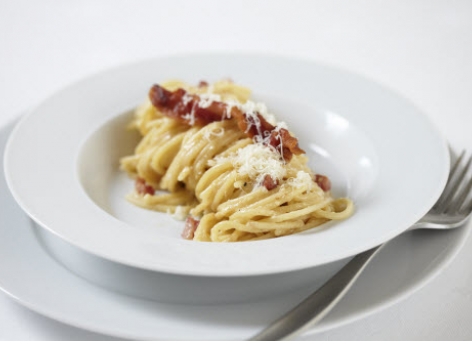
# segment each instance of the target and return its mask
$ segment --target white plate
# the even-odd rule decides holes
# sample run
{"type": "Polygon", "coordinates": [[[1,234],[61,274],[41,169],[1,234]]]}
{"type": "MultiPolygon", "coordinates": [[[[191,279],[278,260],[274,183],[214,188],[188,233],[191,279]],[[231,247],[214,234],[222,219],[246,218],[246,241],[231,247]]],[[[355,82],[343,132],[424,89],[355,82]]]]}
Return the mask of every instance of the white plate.
{"type": "MultiPolygon", "coordinates": [[[[0,289],[25,306],[46,316],[77,327],[113,336],[130,339],[173,340],[239,340],[246,339],[256,333],[281,313],[287,310],[309,293],[307,289],[295,291],[287,295],[250,304],[210,305],[193,305],[165,304],[118,294],[93,285],[71,273],[47,255],[36,235],[35,225],[18,206],[7,189],[3,176],[0,176],[0,289]]],[[[424,285],[441,272],[450,263],[464,243],[471,225],[458,230],[441,232],[425,231],[405,234],[392,241],[375,258],[348,294],[320,324],[305,334],[306,339],[312,334],[337,327],[374,313],[407,297],[424,285]]],[[[10,128],[0,130],[0,162],[3,147],[10,128]]]]}
{"type": "MultiPolygon", "coordinates": [[[[74,84],[47,99],[22,120],[11,135],[6,152],[5,169],[8,184],[20,206],[38,223],[77,247],[104,258],[136,267],[170,273],[207,276],[239,276],[277,273],[317,266],[351,256],[388,240],[403,231],[425,214],[439,196],[447,178],[449,159],[446,143],[425,116],[407,101],[381,86],[359,76],[306,61],[258,55],[207,54],[155,59],[109,70],[74,84]],[[335,182],[337,192],[346,192],[356,203],[356,214],[348,220],[324,226],[320,229],[271,240],[224,245],[192,242],[180,239],[182,223],[173,221],[168,215],[139,211],[115,195],[122,182],[117,170],[117,158],[132,149],[135,138],[128,137],[120,126],[128,117],[129,109],[141,102],[152,84],[170,78],[180,78],[194,84],[202,78],[211,81],[228,76],[253,89],[256,96],[264,99],[280,119],[284,119],[299,137],[301,145],[309,154],[313,168],[319,172],[325,169],[335,182]]],[[[132,189],[132,181],[126,181],[127,188],[132,189]]]]}

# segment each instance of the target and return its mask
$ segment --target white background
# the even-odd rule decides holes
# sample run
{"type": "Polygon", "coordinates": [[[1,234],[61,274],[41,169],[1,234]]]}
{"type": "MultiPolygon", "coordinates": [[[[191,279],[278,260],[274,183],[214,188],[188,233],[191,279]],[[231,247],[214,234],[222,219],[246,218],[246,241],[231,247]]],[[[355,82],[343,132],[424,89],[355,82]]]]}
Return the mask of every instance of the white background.
{"type": "MultiPolygon", "coordinates": [[[[251,0],[237,1],[143,1],[94,0],[64,1],[0,0],[0,125],[10,122],[26,110],[65,85],[101,70],[127,62],[163,55],[201,51],[252,51],[309,58],[362,74],[395,90],[411,100],[427,114],[455,149],[472,149],[472,1],[310,1],[306,0],[274,1],[251,0]]],[[[470,262],[472,244],[468,243],[454,262],[431,283],[408,299],[373,316],[314,337],[320,340],[472,340],[472,266],[470,262]]],[[[0,292],[0,340],[89,340],[109,338],[58,323],[31,312],[0,292]]]]}

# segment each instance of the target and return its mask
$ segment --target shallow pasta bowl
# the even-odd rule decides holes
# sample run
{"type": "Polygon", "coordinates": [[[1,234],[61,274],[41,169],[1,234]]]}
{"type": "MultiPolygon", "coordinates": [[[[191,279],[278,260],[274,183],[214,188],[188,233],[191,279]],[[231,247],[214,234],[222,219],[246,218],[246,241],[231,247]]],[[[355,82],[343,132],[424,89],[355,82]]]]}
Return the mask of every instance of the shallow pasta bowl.
{"type": "Polygon", "coordinates": [[[100,260],[138,270],[182,277],[233,279],[291,275],[288,280],[297,281],[295,274],[331,265],[334,269],[351,256],[389,240],[402,232],[424,215],[438,198],[446,182],[449,163],[447,144],[426,116],[406,100],[387,89],[360,76],[308,61],[280,57],[249,54],[195,54],[153,59],[108,70],[71,85],[45,100],[22,119],[9,138],[5,154],[5,173],[10,190],[21,207],[46,231],[53,251],[64,259],[72,257],[58,247],[63,245],[100,260]],[[201,80],[213,81],[228,77],[252,89],[256,100],[264,101],[272,112],[288,124],[309,156],[311,168],[332,178],[334,196],[346,195],[353,199],[357,210],[351,218],[294,235],[259,241],[236,243],[205,243],[182,240],[180,236],[183,223],[166,214],[147,211],[133,206],[123,198],[132,188],[133,182],[119,171],[118,158],[132,152],[138,137],[125,129],[134,108],[143,101],[152,84],[175,78],[196,84],[201,80]]]}

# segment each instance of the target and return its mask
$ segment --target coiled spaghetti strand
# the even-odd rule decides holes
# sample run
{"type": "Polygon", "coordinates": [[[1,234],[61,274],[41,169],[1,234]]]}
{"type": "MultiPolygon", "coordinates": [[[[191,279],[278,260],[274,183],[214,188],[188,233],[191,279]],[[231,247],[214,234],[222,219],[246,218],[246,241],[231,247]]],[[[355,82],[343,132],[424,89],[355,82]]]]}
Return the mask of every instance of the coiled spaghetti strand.
{"type": "MultiPolygon", "coordinates": [[[[283,171],[276,169],[277,179],[272,178],[272,184],[265,184],[265,177],[254,178],[248,171],[239,171],[241,163],[233,161],[241,151],[254,143],[234,119],[222,120],[196,125],[174,118],[172,113],[166,112],[171,118],[163,115],[149,100],[137,109],[135,119],[132,124],[143,136],[134,153],[121,160],[121,168],[134,177],[142,178],[146,184],[168,193],[158,192],[154,195],[133,193],[127,199],[141,207],[159,211],[189,213],[199,222],[193,234],[193,241],[231,242],[255,240],[285,235],[313,228],[331,220],[341,220],[352,214],[354,206],[351,200],[345,198],[333,199],[327,188],[315,180],[315,175],[307,165],[307,156],[299,153],[289,157],[283,156],[283,171]]],[[[203,83],[195,88],[179,81],[169,81],[162,86],[173,91],[183,87],[188,93],[205,95],[209,93],[221,95],[224,100],[246,102],[250,93],[246,88],[237,86],[227,80],[210,85],[203,83]]],[[[270,162],[271,169],[280,167],[279,162],[270,162]]],[[[257,122],[247,122],[247,132],[257,122]]],[[[253,160],[243,155],[244,160],[253,160]]]]}

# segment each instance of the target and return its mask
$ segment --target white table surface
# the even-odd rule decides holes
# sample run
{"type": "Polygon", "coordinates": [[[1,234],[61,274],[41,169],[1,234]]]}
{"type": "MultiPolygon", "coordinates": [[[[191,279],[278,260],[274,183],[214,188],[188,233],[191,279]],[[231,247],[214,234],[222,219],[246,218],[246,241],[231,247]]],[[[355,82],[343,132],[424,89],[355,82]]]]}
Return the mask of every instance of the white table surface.
{"type": "MultiPolygon", "coordinates": [[[[335,65],[362,74],[395,90],[411,100],[427,114],[455,149],[472,148],[472,1],[304,1],[300,0],[278,1],[179,1],[130,1],[108,0],[52,1],[0,0],[0,126],[12,120],[24,111],[58,89],[82,77],[125,62],[169,54],[213,50],[245,50],[297,56],[335,65]]],[[[469,239],[465,246],[449,267],[425,287],[400,303],[368,317],[347,325],[312,337],[318,340],[472,340],[472,243],[469,239]]],[[[41,316],[19,305],[4,294],[0,292],[0,340],[90,340],[115,339],[65,325],[41,316]]]]}

